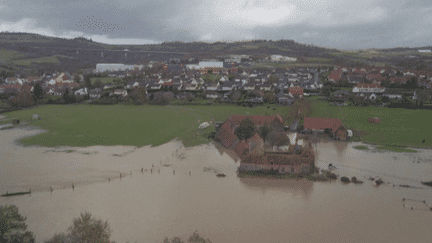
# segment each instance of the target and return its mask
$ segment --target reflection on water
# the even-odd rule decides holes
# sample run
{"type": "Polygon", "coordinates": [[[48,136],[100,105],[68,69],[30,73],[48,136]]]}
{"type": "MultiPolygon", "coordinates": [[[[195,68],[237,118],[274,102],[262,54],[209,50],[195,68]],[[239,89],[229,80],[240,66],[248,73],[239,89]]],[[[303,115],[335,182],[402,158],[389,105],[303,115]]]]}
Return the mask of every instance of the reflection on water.
{"type": "MultiPolygon", "coordinates": [[[[0,145],[1,187],[2,192],[14,188],[18,190],[32,187],[32,195],[4,198],[0,198],[0,205],[15,204],[19,207],[20,213],[27,218],[28,229],[36,234],[37,241],[41,242],[66,229],[81,212],[88,211],[97,217],[108,220],[113,230],[112,239],[118,242],[160,242],[166,237],[180,236],[184,240],[197,229],[201,236],[219,242],[322,242],[324,238],[336,242],[429,242],[431,236],[432,212],[427,212],[413,201],[408,205],[420,208],[413,211],[403,206],[402,198],[420,199],[432,204],[432,190],[399,188],[386,183],[376,188],[368,179],[361,185],[324,182],[238,178],[235,171],[239,165],[227,151],[218,145],[205,145],[185,149],[177,140],[157,147],[129,148],[124,146],[79,148],[74,153],[57,152],[43,153],[48,149],[35,147],[25,148],[12,143],[15,138],[32,132],[20,133],[16,128],[5,132],[7,139],[2,140],[0,145]],[[216,178],[216,171],[228,175],[224,178],[216,178]],[[82,154],[97,150],[98,154],[82,154]],[[51,184],[54,188],[53,192],[48,191],[51,184]],[[124,154],[124,156],[112,156],[112,154],[124,154]],[[33,188],[41,188],[38,193],[33,188]],[[119,180],[120,172],[124,176],[119,180]]],[[[358,143],[325,141],[318,143],[317,152],[318,156],[317,167],[324,168],[331,162],[340,168],[335,172],[341,175],[361,177],[370,175],[382,177],[385,182],[418,185],[420,181],[432,179],[432,167],[430,163],[412,163],[412,155],[392,152],[375,153],[353,149],[358,143]]],[[[430,151],[423,151],[418,156],[428,157],[432,155],[430,151]]]]}
{"type": "Polygon", "coordinates": [[[276,180],[266,179],[244,178],[239,178],[240,182],[247,188],[251,190],[258,191],[264,194],[268,191],[274,191],[281,192],[294,195],[294,196],[301,195],[303,199],[307,200],[309,196],[313,191],[313,182],[305,180],[276,180]]]}

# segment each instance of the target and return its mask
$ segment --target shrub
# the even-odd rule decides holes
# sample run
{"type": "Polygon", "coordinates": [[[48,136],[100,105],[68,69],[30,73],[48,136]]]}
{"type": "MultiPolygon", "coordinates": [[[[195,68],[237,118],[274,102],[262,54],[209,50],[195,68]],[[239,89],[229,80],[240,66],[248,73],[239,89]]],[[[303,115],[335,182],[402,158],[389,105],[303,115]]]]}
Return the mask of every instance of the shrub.
{"type": "Polygon", "coordinates": [[[357,178],[356,177],[352,177],[351,180],[353,183],[357,183],[357,178]]]}
{"type": "Polygon", "coordinates": [[[341,181],[345,183],[350,183],[350,179],[347,177],[341,177],[341,181]]]}

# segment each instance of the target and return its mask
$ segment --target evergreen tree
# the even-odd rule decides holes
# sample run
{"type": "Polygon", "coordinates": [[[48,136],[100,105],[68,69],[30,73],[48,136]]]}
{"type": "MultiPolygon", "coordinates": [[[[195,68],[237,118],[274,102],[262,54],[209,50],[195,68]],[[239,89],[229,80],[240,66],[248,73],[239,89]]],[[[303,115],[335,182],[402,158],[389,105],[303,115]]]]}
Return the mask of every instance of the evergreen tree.
{"type": "Polygon", "coordinates": [[[44,95],[43,89],[42,89],[41,85],[37,83],[34,87],[33,98],[36,103],[39,101],[43,99],[44,95]]]}

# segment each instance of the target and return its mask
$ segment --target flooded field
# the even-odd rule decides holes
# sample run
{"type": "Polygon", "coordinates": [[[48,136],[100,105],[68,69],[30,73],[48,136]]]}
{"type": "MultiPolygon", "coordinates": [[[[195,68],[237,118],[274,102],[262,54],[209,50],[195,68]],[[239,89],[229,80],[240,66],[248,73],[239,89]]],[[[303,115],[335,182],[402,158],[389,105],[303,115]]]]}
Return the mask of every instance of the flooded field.
{"type": "Polygon", "coordinates": [[[148,146],[140,148],[123,146],[78,148],[60,148],[22,147],[14,141],[20,138],[36,134],[43,131],[17,128],[0,131],[0,193],[32,189],[32,194],[0,199],[0,205],[16,204],[21,214],[27,218],[28,229],[36,234],[36,242],[42,242],[57,233],[63,232],[81,212],[88,211],[97,217],[108,220],[113,230],[111,239],[120,242],[162,242],[165,236],[170,238],[178,236],[185,240],[196,229],[201,236],[215,242],[322,242],[324,238],[332,242],[429,242],[431,237],[432,213],[421,200],[432,206],[432,190],[419,183],[432,180],[432,150],[423,150],[414,154],[405,153],[364,151],[352,148],[362,143],[330,142],[320,142],[315,150],[318,158],[317,166],[323,169],[331,162],[338,168],[335,172],[342,176],[355,176],[365,182],[359,185],[336,182],[317,182],[298,180],[274,180],[237,178],[236,173],[239,162],[235,155],[217,145],[204,145],[186,149],[176,140],[157,147],[148,146]],[[367,177],[381,178],[385,183],[377,187],[367,177]],[[425,189],[404,188],[396,186],[403,184],[420,187],[425,189]],[[223,178],[216,177],[216,172],[228,175],[223,178]],[[403,197],[420,201],[402,201],[403,197]]]}

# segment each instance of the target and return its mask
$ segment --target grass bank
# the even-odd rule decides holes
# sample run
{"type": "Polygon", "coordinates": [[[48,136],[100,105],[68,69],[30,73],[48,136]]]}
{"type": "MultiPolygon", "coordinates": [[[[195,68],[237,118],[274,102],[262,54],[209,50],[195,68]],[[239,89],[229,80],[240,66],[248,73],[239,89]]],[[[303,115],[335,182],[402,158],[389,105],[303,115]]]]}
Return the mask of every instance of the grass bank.
{"type": "Polygon", "coordinates": [[[429,127],[428,121],[432,114],[429,110],[414,110],[399,108],[373,107],[360,107],[348,106],[342,107],[334,106],[330,106],[328,102],[314,99],[311,99],[312,105],[312,110],[311,117],[320,117],[339,118],[348,129],[361,131],[362,135],[362,142],[370,144],[388,146],[383,148],[395,147],[396,146],[403,147],[424,148],[428,149],[432,148],[432,131],[429,127]],[[382,122],[377,124],[368,123],[367,119],[373,117],[378,117],[382,119],[382,122]]]}

